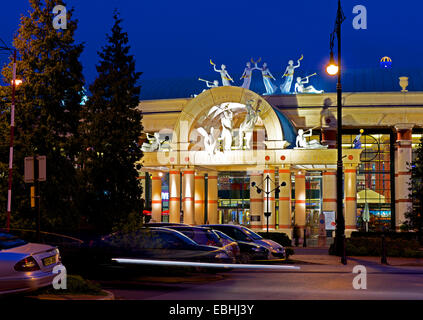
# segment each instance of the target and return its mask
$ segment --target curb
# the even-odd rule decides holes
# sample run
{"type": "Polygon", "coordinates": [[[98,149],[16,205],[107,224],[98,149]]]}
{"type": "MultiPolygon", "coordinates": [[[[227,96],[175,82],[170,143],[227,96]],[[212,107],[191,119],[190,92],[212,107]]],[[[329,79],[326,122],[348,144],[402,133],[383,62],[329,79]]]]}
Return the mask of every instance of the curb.
{"type": "Polygon", "coordinates": [[[91,295],[72,295],[68,294],[64,295],[53,295],[47,294],[31,297],[33,298],[41,300],[115,300],[115,296],[112,292],[105,290],[101,291],[107,294],[105,296],[91,295]]]}

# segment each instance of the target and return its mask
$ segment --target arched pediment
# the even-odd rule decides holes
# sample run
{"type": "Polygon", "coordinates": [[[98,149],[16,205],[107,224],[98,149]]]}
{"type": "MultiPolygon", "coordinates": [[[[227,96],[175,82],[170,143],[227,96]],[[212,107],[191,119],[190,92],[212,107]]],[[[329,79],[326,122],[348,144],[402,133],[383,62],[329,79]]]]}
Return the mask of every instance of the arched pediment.
{"type": "Polygon", "coordinates": [[[260,96],[252,91],[240,87],[228,86],[222,86],[205,91],[190,101],[181,112],[176,122],[172,143],[173,147],[177,150],[188,150],[190,142],[189,137],[191,130],[196,125],[196,121],[213,107],[225,103],[235,103],[246,104],[248,100],[254,100],[254,107],[259,103],[261,111],[260,116],[266,131],[267,138],[266,143],[268,149],[283,149],[287,144],[284,140],[284,136],[280,121],[276,113],[270,104],[260,96]]]}

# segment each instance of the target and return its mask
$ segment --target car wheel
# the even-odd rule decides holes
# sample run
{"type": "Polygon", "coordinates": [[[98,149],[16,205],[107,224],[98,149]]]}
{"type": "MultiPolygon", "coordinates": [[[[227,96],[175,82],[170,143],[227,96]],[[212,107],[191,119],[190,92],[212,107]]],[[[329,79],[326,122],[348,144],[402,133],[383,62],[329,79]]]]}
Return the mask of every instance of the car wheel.
{"type": "Polygon", "coordinates": [[[245,254],[241,255],[239,262],[242,264],[249,264],[251,262],[251,258],[249,254],[245,254]]]}

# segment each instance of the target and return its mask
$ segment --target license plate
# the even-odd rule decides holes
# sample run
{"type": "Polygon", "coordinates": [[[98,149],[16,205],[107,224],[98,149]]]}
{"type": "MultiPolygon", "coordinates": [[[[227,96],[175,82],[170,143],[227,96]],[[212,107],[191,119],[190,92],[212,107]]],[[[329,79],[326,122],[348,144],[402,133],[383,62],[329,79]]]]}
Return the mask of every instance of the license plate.
{"type": "Polygon", "coordinates": [[[43,261],[44,266],[46,266],[56,263],[56,256],[52,256],[50,257],[44,258],[43,261]]]}

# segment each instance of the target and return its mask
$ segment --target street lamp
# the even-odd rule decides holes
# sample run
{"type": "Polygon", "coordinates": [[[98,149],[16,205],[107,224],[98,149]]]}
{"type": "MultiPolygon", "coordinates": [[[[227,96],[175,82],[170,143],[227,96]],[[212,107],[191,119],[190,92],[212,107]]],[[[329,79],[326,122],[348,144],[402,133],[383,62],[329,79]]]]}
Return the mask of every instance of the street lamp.
{"type": "Polygon", "coordinates": [[[257,186],[256,182],[251,182],[251,186],[256,188],[258,194],[259,194],[263,191],[266,194],[267,198],[267,203],[266,207],[267,209],[265,213],[263,214],[266,216],[267,224],[267,233],[269,233],[269,219],[271,215],[270,206],[270,199],[269,197],[271,193],[277,190],[279,191],[280,186],[286,186],[286,182],[283,182],[274,189],[270,191],[270,183],[271,179],[269,175],[267,175],[262,184],[263,184],[265,181],[267,186],[266,190],[268,191],[263,190],[261,187],[257,186]]]}
{"type": "Polygon", "coordinates": [[[15,116],[15,95],[16,87],[22,83],[22,80],[16,80],[16,57],[17,53],[15,48],[13,51],[7,46],[4,41],[0,39],[1,44],[0,45],[0,53],[5,51],[9,53],[13,53],[13,59],[12,82],[12,90],[11,113],[10,138],[9,164],[8,187],[7,213],[6,228],[8,233],[10,230],[11,202],[12,198],[12,190],[13,168],[13,157],[14,135],[14,130],[15,124],[14,120],[15,116]]]}
{"type": "Polygon", "coordinates": [[[338,0],[338,7],[335,28],[330,37],[330,62],[326,69],[330,76],[338,75],[337,90],[337,172],[336,176],[337,178],[336,182],[337,188],[337,213],[336,224],[335,239],[334,243],[336,255],[341,256],[341,263],[346,264],[345,245],[345,221],[343,213],[343,179],[342,134],[342,98],[341,69],[341,26],[346,18],[342,10],[341,4],[341,0],[338,0]],[[338,62],[336,66],[333,51],[335,36],[337,36],[338,48],[338,62]]]}

